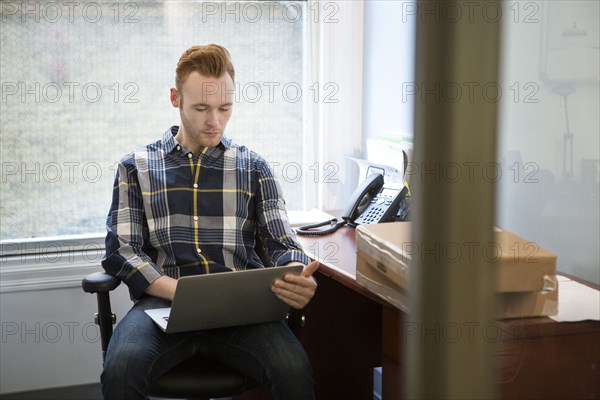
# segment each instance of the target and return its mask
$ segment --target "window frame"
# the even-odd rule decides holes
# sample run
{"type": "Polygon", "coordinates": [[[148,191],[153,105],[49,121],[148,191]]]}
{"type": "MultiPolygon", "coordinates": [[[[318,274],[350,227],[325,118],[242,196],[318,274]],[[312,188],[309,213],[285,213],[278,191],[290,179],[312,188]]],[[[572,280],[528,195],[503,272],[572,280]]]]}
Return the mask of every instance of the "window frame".
{"type": "Polygon", "coordinates": [[[93,272],[97,272],[105,249],[104,242],[105,234],[85,234],[83,235],[68,235],[57,237],[27,238],[23,239],[4,240],[0,242],[0,293],[4,293],[28,290],[52,289],[79,286],[83,276],[93,272]]]}

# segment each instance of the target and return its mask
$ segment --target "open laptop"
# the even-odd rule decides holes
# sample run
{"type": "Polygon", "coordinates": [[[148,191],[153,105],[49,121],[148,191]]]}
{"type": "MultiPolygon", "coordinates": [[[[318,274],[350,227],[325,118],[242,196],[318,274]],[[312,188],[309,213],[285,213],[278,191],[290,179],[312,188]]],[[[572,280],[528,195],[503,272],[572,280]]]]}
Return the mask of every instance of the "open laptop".
{"type": "Polygon", "coordinates": [[[283,266],[276,267],[227,272],[204,275],[197,275],[182,277],[178,279],[175,295],[170,308],[149,309],[145,311],[161,329],[167,333],[172,333],[201,330],[269,322],[284,319],[290,307],[279,299],[271,290],[272,283],[289,273],[299,275],[302,270],[303,266],[283,266]]]}

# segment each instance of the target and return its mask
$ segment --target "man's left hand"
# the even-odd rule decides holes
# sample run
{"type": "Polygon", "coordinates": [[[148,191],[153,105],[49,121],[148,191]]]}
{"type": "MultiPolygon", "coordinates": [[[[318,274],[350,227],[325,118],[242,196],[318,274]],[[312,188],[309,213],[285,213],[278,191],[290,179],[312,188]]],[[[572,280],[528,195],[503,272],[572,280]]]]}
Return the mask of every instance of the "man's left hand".
{"type": "Polygon", "coordinates": [[[272,286],[272,290],[276,295],[276,296],[287,304],[296,309],[302,309],[307,305],[314,295],[317,287],[316,281],[310,276],[319,268],[320,264],[318,261],[313,261],[305,267],[300,275],[287,274],[281,279],[276,280],[272,286]]]}

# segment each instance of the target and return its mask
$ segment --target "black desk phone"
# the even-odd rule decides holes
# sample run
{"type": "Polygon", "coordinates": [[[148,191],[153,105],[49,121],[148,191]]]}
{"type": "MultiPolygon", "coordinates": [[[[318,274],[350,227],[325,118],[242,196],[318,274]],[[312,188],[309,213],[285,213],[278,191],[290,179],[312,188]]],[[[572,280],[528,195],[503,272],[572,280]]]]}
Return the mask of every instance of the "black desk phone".
{"type": "Polygon", "coordinates": [[[300,227],[296,229],[296,233],[302,235],[322,235],[334,232],[340,227],[347,224],[354,227],[360,224],[371,224],[383,222],[391,222],[395,220],[401,207],[407,205],[404,201],[408,192],[408,188],[404,185],[400,184],[388,184],[384,185],[384,178],[382,174],[375,173],[368,176],[357,188],[351,197],[351,200],[347,208],[342,215],[343,221],[339,222],[335,219],[316,224],[300,227]],[[321,230],[311,230],[330,224],[332,227],[321,230]]]}

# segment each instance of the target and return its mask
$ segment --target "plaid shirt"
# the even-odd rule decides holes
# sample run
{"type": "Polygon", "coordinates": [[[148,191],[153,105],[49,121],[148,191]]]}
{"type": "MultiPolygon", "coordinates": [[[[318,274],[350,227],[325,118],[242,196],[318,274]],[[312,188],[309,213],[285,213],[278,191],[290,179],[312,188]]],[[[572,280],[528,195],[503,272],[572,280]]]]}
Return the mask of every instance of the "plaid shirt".
{"type": "Polygon", "coordinates": [[[112,202],[107,221],[106,254],[101,264],[106,271],[124,281],[128,286],[133,298],[139,298],[149,284],[163,274],[175,278],[188,275],[264,267],[255,250],[257,233],[266,246],[272,265],[282,265],[292,261],[308,264],[309,260],[295,239],[289,224],[280,188],[267,162],[257,154],[223,137],[218,147],[205,149],[199,157],[195,157],[174,139],[179,127],[175,126],[167,130],[160,140],[121,158],[116,175],[112,202]]]}

